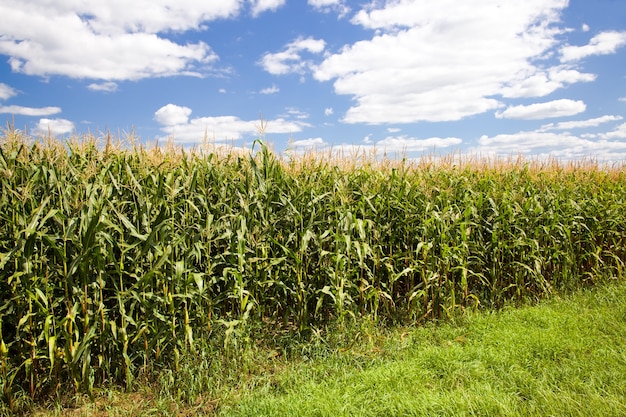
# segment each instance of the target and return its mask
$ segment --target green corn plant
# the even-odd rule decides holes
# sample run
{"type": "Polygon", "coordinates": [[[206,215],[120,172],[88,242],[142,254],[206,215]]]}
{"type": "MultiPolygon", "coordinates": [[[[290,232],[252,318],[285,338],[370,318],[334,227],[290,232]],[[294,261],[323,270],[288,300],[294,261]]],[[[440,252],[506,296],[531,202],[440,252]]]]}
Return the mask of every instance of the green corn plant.
{"type": "Polygon", "coordinates": [[[626,257],[626,175],[622,168],[515,161],[377,160],[321,155],[283,158],[258,141],[250,153],[193,152],[169,146],[148,150],[135,142],[125,149],[87,136],[60,143],[53,140],[33,140],[16,131],[6,131],[0,141],[0,381],[3,401],[11,403],[22,393],[34,399],[64,390],[89,393],[101,382],[115,382],[131,388],[137,376],[182,366],[184,357],[209,344],[225,347],[234,360],[242,344],[251,343],[251,328],[306,333],[331,323],[366,316],[383,323],[414,323],[457,316],[467,309],[498,307],[506,303],[530,300],[612,279],[622,279],[626,257]]]}

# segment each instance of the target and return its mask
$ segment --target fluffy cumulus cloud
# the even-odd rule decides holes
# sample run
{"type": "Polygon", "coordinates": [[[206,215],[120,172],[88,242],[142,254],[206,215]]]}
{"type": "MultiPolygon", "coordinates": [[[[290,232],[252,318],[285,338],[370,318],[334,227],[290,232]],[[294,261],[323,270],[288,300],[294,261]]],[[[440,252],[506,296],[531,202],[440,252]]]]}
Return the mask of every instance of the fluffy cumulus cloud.
{"type": "Polygon", "coordinates": [[[253,16],[257,16],[262,13],[266,11],[274,11],[285,4],[285,0],[250,0],[252,8],[251,12],[253,16]]]}
{"type": "Polygon", "coordinates": [[[501,95],[506,98],[517,98],[544,97],[559,89],[566,87],[568,85],[580,82],[593,82],[597,77],[595,74],[585,73],[563,66],[558,66],[545,70],[530,67],[528,71],[521,71],[517,73],[513,79],[503,85],[500,91],[501,95]]]}
{"type": "Polygon", "coordinates": [[[444,138],[435,137],[424,139],[415,138],[404,136],[392,137],[390,136],[376,143],[376,147],[385,150],[383,151],[400,152],[422,152],[430,150],[436,150],[460,145],[463,141],[461,139],[452,137],[444,138]]]}
{"type": "Polygon", "coordinates": [[[463,142],[462,139],[451,137],[445,138],[433,137],[423,139],[405,136],[389,136],[383,139],[376,141],[372,140],[370,136],[365,138],[362,145],[346,144],[330,145],[321,138],[313,138],[301,140],[297,140],[290,143],[288,152],[299,153],[309,151],[317,151],[343,157],[351,157],[361,155],[384,155],[395,154],[402,155],[419,153],[436,152],[445,148],[452,148],[459,145],[463,142]]]}
{"type": "MultiPolygon", "coordinates": [[[[374,31],[373,38],[346,45],[336,53],[327,55],[321,63],[313,68],[315,78],[321,81],[333,81],[335,93],[353,96],[355,103],[344,116],[344,121],[350,123],[410,123],[420,121],[451,121],[498,109],[502,104],[499,97],[543,97],[572,83],[593,81],[596,75],[583,73],[571,64],[547,65],[548,57],[554,54],[562,42],[561,36],[566,30],[559,28],[561,11],[568,5],[568,0],[532,0],[521,2],[504,2],[493,0],[442,0],[435,2],[408,0],[388,0],[384,2],[375,1],[355,14],[351,22],[374,31]]],[[[289,70],[288,66],[277,67],[284,72],[289,70]]]]}
{"type": "Polygon", "coordinates": [[[317,138],[313,138],[298,140],[290,142],[288,148],[288,152],[298,151],[315,150],[319,150],[324,148],[327,144],[322,138],[318,137],[317,138]]]}
{"type": "Polygon", "coordinates": [[[522,155],[543,158],[554,158],[560,160],[580,160],[589,159],[601,162],[623,162],[626,157],[626,141],[613,139],[626,138],[626,123],[609,133],[585,137],[565,132],[526,131],[511,134],[501,134],[490,137],[485,135],[479,139],[477,147],[472,151],[485,155],[522,155]]]}
{"type": "Polygon", "coordinates": [[[332,152],[332,148],[329,148],[329,144],[320,137],[306,139],[290,140],[284,152],[285,155],[295,157],[302,157],[303,155],[312,156],[330,156],[330,152],[332,152]]]}
{"type": "MultiPolygon", "coordinates": [[[[178,43],[163,36],[167,33],[201,29],[210,21],[235,17],[239,14],[246,3],[242,0],[199,1],[195,0],[136,0],[131,2],[120,0],[85,1],[61,0],[52,2],[47,0],[3,0],[0,4],[0,15],[3,23],[0,32],[0,53],[10,57],[9,63],[13,71],[38,76],[62,75],[70,77],[109,81],[136,80],[144,78],[177,75],[204,75],[219,58],[205,42],[178,43]]],[[[285,0],[250,0],[252,13],[256,14],[279,7],[285,0]]],[[[90,84],[90,89],[112,91],[113,84],[90,84]]]]}
{"type": "Polygon", "coordinates": [[[585,111],[586,107],[585,103],[579,100],[578,101],[567,99],[561,99],[543,103],[537,103],[529,105],[522,105],[510,106],[503,111],[496,113],[496,117],[500,119],[513,119],[536,120],[576,115],[585,111]]]}
{"type": "MultiPolygon", "coordinates": [[[[602,139],[608,140],[611,139],[626,139],[626,123],[624,123],[620,125],[614,130],[606,133],[602,133],[598,136],[602,139]]],[[[623,143],[626,145],[626,142],[623,143]]]]}
{"type": "Polygon", "coordinates": [[[266,53],[261,59],[259,63],[267,72],[276,75],[281,75],[291,73],[302,73],[313,65],[311,61],[304,58],[302,53],[307,52],[310,54],[319,54],[323,52],[325,48],[325,41],[319,39],[315,39],[311,37],[305,38],[300,37],[286,45],[282,51],[275,53],[266,53]]]}
{"type": "Polygon", "coordinates": [[[75,130],[75,126],[73,122],[65,119],[53,119],[41,118],[37,124],[36,129],[39,134],[44,135],[53,135],[51,136],[63,135],[71,133],[75,130]]]}
{"type": "Polygon", "coordinates": [[[589,56],[613,54],[620,48],[626,45],[626,31],[621,32],[613,31],[603,32],[593,37],[587,45],[581,46],[568,46],[561,48],[561,62],[569,62],[581,60],[589,56]]]}
{"type": "Polygon", "coordinates": [[[167,126],[173,126],[187,123],[192,110],[188,107],[180,106],[172,104],[168,104],[158,109],[155,113],[155,120],[162,125],[167,126]]]}
{"type": "Polygon", "coordinates": [[[162,107],[155,112],[155,120],[162,125],[161,130],[176,142],[183,143],[201,143],[206,140],[211,141],[230,141],[244,138],[257,139],[261,133],[268,134],[287,134],[300,131],[309,124],[299,121],[292,121],[281,118],[265,121],[253,120],[247,121],[235,116],[218,116],[200,117],[189,119],[192,110],[187,107],[170,104],[162,107]]]}

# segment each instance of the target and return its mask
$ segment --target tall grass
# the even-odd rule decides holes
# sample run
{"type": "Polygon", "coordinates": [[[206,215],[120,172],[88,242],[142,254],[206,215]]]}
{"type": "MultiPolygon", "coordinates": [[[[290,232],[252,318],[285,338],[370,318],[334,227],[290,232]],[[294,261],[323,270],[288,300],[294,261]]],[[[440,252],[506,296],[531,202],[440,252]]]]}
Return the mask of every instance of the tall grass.
{"type": "Polygon", "coordinates": [[[125,149],[89,137],[62,143],[49,140],[32,141],[10,128],[0,137],[0,388],[3,401],[12,407],[21,394],[34,398],[65,391],[91,392],[95,385],[110,382],[131,385],[135,377],[166,367],[177,368],[182,353],[194,352],[200,340],[218,339],[226,350],[237,346],[248,323],[300,332],[331,322],[366,315],[383,322],[415,322],[452,316],[468,308],[497,307],[506,302],[540,298],[552,293],[622,276],[626,254],[626,174],[621,167],[515,161],[390,161],[362,160],[357,162],[323,157],[279,158],[259,142],[251,155],[148,149],[135,145],[125,149]]]}

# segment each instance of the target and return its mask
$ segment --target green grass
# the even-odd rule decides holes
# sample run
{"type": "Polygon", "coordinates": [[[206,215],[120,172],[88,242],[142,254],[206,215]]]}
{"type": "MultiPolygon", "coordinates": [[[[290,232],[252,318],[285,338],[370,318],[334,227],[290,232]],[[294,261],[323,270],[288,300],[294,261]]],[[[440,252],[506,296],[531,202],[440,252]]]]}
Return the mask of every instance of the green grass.
{"type": "Polygon", "coordinates": [[[290,416],[428,416],[436,415],[547,416],[626,416],[626,285],[620,285],[585,292],[532,307],[509,309],[496,313],[471,315],[459,322],[415,328],[395,329],[369,340],[363,337],[349,350],[332,352],[328,357],[309,361],[300,360],[268,379],[263,375],[261,385],[222,405],[219,415],[290,416]]]}

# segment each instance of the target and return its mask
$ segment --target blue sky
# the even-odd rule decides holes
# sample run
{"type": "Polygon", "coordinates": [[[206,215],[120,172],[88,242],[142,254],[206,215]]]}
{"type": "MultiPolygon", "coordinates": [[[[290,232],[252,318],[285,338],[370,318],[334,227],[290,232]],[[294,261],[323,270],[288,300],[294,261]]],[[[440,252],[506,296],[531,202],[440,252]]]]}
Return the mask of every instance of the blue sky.
{"type": "Polygon", "coordinates": [[[626,0],[437,0],[377,0],[360,2],[343,0],[67,0],[0,0],[0,119],[34,135],[103,134],[108,131],[123,136],[132,131],[144,142],[170,139],[187,147],[205,140],[248,148],[257,136],[260,115],[266,123],[265,138],[277,151],[330,150],[404,154],[409,157],[437,153],[467,153],[473,155],[512,155],[569,160],[588,158],[619,162],[626,161],[626,0]]]}

